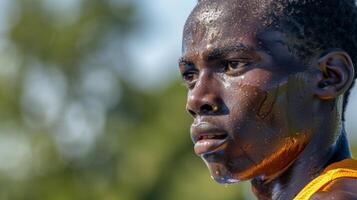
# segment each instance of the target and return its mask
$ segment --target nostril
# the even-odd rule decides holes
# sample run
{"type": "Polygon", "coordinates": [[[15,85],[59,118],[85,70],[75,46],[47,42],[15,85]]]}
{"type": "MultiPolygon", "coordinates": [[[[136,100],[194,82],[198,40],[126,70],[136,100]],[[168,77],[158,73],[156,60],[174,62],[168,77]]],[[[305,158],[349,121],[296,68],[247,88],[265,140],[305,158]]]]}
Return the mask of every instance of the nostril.
{"type": "Polygon", "coordinates": [[[208,104],[203,104],[205,105],[202,105],[200,109],[202,113],[209,113],[213,111],[213,107],[212,106],[208,104]]]}
{"type": "Polygon", "coordinates": [[[189,109],[188,110],[188,111],[190,114],[191,115],[194,117],[196,117],[196,113],[193,111],[189,109]]]}

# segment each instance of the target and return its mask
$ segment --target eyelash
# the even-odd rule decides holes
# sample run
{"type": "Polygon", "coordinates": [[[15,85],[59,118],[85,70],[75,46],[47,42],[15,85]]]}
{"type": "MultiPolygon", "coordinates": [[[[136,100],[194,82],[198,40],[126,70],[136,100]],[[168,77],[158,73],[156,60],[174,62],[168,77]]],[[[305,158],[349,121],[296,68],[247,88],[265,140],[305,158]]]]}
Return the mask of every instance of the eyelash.
{"type": "Polygon", "coordinates": [[[185,71],[182,75],[182,78],[185,84],[188,88],[191,88],[193,86],[197,79],[198,73],[198,72],[194,70],[190,70],[186,72],[185,71]]]}
{"type": "Polygon", "coordinates": [[[226,61],[224,63],[224,72],[229,75],[233,75],[240,71],[242,68],[252,63],[247,59],[240,59],[242,60],[238,60],[226,61]]]}
{"type": "MultiPolygon", "coordinates": [[[[237,74],[242,68],[252,63],[247,59],[242,59],[240,60],[232,60],[224,61],[223,64],[223,69],[225,74],[230,75],[232,76],[237,74]]],[[[185,84],[188,88],[192,88],[194,85],[198,77],[199,73],[197,70],[191,70],[188,70],[182,74],[182,78],[184,82],[184,86],[185,84]]]]}

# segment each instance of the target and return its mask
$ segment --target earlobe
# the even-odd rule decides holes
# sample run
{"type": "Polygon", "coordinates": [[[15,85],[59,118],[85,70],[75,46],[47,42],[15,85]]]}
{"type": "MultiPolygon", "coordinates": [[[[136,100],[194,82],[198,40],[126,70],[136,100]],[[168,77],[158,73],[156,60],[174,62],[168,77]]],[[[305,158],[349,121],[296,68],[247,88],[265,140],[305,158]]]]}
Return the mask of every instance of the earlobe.
{"type": "Polygon", "coordinates": [[[350,57],[346,52],[342,51],[331,51],[319,58],[317,64],[320,70],[319,78],[315,93],[320,99],[333,99],[343,94],[348,90],[352,83],[354,78],[354,68],[353,63],[350,57]]]}

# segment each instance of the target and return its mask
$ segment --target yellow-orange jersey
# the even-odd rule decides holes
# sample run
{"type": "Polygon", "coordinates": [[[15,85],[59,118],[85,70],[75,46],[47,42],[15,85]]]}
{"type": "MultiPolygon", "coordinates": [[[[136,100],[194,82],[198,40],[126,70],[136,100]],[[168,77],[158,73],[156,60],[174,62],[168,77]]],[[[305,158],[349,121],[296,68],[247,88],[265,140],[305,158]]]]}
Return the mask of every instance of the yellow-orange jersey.
{"type": "Polygon", "coordinates": [[[328,166],[323,172],[323,173],[314,179],[301,190],[294,199],[295,200],[309,200],[311,196],[312,196],[317,192],[322,192],[327,190],[332,181],[337,179],[340,178],[356,178],[357,180],[357,160],[349,159],[347,159],[342,161],[334,163],[328,166]]]}

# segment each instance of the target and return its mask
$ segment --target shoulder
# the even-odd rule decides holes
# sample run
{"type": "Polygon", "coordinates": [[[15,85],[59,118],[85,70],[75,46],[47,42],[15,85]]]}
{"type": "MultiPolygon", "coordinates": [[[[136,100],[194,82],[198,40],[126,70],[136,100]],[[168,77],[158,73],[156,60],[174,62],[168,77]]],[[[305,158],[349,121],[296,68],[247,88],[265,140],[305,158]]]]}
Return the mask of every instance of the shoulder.
{"type": "Polygon", "coordinates": [[[310,200],[327,200],[331,199],[336,200],[357,200],[357,179],[355,178],[340,178],[333,181],[326,186],[323,192],[319,192],[312,196],[310,200]]]}

